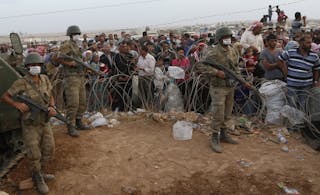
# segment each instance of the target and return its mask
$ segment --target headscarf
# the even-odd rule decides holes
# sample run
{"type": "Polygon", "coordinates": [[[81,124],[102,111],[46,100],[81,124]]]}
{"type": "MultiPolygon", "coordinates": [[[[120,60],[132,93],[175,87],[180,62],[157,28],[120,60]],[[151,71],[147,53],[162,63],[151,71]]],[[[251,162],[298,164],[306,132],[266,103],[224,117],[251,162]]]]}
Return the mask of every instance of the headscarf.
{"type": "Polygon", "coordinates": [[[255,28],[259,27],[263,27],[263,23],[259,22],[260,21],[256,21],[249,27],[249,31],[253,31],[255,28]]]}

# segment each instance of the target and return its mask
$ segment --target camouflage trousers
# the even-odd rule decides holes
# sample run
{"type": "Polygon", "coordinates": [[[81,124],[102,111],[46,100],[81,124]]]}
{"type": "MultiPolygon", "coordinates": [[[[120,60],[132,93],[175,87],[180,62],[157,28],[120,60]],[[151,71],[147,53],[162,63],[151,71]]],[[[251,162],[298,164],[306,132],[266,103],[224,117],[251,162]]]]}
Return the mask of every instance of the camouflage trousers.
{"type": "Polygon", "coordinates": [[[24,143],[26,148],[27,158],[29,162],[29,167],[32,172],[40,171],[41,169],[41,163],[44,163],[48,161],[53,157],[55,150],[55,144],[52,130],[49,123],[38,123],[36,124],[31,121],[23,121],[22,124],[22,135],[24,143]]]}
{"type": "Polygon", "coordinates": [[[66,115],[67,119],[74,124],[76,118],[78,119],[82,118],[82,116],[86,109],[86,99],[85,78],[82,76],[68,76],[67,78],[66,76],[64,83],[64,87],[66,99],[66,110],[67,108],[66,115]]]}
{"type": "Polygon", "coordinates": [[[215,88],[210,86],[210,90],[209,92],[211,97],[213,109],[212,130],[215,133],[219,132],[221,128],[225,126],[224,122],[228,120],[231,118],[234,102],[234,88],[215,88]]]}

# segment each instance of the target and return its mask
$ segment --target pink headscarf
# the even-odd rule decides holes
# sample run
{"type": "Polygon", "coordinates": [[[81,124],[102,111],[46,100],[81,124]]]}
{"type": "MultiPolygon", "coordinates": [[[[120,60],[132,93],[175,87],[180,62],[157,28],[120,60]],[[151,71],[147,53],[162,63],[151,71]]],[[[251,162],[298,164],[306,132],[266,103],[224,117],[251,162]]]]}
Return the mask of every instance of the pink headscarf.
{"type": "Polygon", "coordinates": [[[252,31],[254,28],[259,27],[263,27],[263,23],[259,22],[260,21],[256,21],[250,26],[249,31],[252,31]]]}

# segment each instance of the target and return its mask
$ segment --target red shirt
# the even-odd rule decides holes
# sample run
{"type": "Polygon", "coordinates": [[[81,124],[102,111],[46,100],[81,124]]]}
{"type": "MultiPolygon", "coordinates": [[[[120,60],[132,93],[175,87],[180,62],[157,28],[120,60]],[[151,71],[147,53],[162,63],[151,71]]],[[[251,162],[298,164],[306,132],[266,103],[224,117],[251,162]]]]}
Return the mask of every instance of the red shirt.
{"type": "MultiPolygon", "coordinates": [[[[190,66],[190,60],[186,57],[182,59],[177,58],[179,59],[174,59],[172,62],[172,66],[176,66],[180,67],[186,71],[190,66]]],[[[186,81],[189,77],[189,76],[186,72],[185,77],[184,81],[185,79],[186,81]]],[[[181,82],[183,81],[183,79],[179,79],[176,81],[181,82]]]]}
{"type": "Polygon", "coordinates": [[[246,62],[246,69],[250,72],[252,72],[254,70],[257,63],[257,60],[255,56],[249,56],[245,55],[244,59],[246,62]]]}
{"type": "Polygon", "coordinates": [[[189,68],[190,66],[190,60],[186,57],[182,59],[174,59],[172,62],[172,66],[176,66],[180,67],[185,70],[189,68]]]}

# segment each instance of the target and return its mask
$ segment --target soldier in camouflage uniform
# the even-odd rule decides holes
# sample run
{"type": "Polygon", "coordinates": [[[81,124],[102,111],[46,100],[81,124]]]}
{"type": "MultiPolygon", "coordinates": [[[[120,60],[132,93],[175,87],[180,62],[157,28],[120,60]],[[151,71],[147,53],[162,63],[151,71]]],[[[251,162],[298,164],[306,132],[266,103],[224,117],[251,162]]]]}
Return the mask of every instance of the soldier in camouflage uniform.
{"type": "MultiPolygon", "coordinates": [[[[82,123],[82,116],[86,109],[86,105],[85,72],[84,67],[75,61],[67,59],[62,57],[63,58],[59,58],[58,62],[63,65],[64,75],[65,77],[64,82],[64,86],[66,98],[66,105],[67,111],[66,116],[69,121],[76,126],[77,129],[70,125],[68,127],[68,132],[70,136],[77,137],[79,136],[79,132],[76,130],[86,130],[90,128],[82,123]]],[[[65,42],[60,48],[60,52],[71,57],[81,60],[81,49],[77,44],[79,41],[79,37],[81,33],[80,28],[74,25],[68,27],[67,32],[67,36],[69,36],[70,40],[65,42]]]]}
{"type": "Polygon", "coordinates": [[[19,74],[23,76],[26,75],[27,71],[23,63],[23,56],[22,54],[18,54],[13,51],[12,50],[11,54],[0,54],[1,59],[2,58],[16,70],[19,74]]]}
{"type": "MultiPolygon", "coordinates": [[[[235,88],[225,78],[225,73],[211,66],[201,63],[197,63],[194,68],[194,71],[204,76],[208,76],[210,80],[210,88],[209,92],[211,97],[213,108],[212,134],[211,145],[213,150],[218,153],[222,153],[222,149],[220,145],[220,140],[229,143],[234,144],[238,143],[230,137],[227,133],[225,124],[224,124],[226,120],[230,119],[232,112],[234,101],[234,92],[235,88]]],[[[240,74],[238,67],[239,55],[235,48],[231,44],[231,40],[232,32],[228,27],[223,27],[218,29],[216,33],[216,39],[218,42],[216,46],[208,48],[207,55],[202,60],[223,65],[235,72],[235,73],[240,74]]]]}
{"type": "Polygon", "coordinates": [[[43,64],[43,60],[38,53],[30,53],[25,60],[25,64],[28,72],[23,78],[17,79],[2,97],[3,101],[16,108],[22,113],[22,132],[23,140],[25,145],[30,168],[32,172],[34,181],[40,193],[44,194],[49,192],[48,186],[45,184],[44,178],[48,177],[48,174],[41,174],[41,165],[52,158],[55,150],[54,137],[50,125],[48,121],[48,117],[56,115],[54,100],[51,93],[52,87],[47,75],[40,75],[41,67],[43,64]],[[38,113],[33,119],[30,118],[31,114],[27,105],[23,103],[15,101],[12,97],[15,95],[21,93],[41,105],[48,108],[48,115],[43,112],[38,113]]]}

